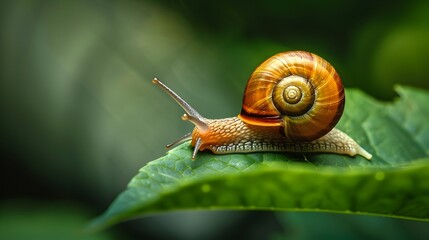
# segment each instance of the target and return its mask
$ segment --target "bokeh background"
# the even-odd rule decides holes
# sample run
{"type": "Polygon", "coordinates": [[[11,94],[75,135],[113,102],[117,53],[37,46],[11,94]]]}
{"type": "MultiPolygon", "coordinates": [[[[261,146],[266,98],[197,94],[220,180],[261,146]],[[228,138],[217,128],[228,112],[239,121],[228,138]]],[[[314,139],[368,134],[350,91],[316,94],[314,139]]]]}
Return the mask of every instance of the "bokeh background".
{"type": "Polygon", "coordinates": [[[359,88],[377,99],[391,101],[396,97],[393,86],[398,83],[429,89],[429,2],[413,0],[401,1],[348,1],[330,0],[278,1],[274,0],[256,1],[200,1],[182,0],[178,1],[98,0],[88,1],[19,0],[0,2],[0,122],[1,190],[0,239],[132,239],[234,239],[239,237],[249,239],[310,239],[355,238],[424,239],[429,237],[429,227],[427,223],[377,217],[311,213],[225,211],[215,212],[179,212],[150,217],[120,224],[106,231],[90,235],[82,234],[79,230],[92,218],[102,213],[143,165],[165,154],[164,145],[191,130],[192,126],[180,120],[183,111],[166,95],[150,83],[156,76],[174,89],[206,117],[215,118],[234,116],[240,111],[242,93],[248,77],[258,64],[273,54],[288,50],[307,50],[322,56],[334,65],[348,88],[359,88]]]}

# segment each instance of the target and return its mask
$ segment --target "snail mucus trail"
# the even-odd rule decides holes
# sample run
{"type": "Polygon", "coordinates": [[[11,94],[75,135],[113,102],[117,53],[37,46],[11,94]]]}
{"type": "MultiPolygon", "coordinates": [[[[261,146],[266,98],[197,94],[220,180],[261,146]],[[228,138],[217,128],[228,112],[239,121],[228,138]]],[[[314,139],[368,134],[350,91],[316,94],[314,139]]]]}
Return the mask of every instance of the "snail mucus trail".
{"type": "Polygon", "coordinates": [[[246,86],[241,113],[236,117],[220,119],[206,119],[177,94],[156,78],[151,81],[169,94],[186,112],[182,117],[183,120],[192,122],[196,126],[192,132],[187,134],[174,142],[165,147],[169,148],[189,140],[194,148],[192,159],[196,157],[198,151],[209,150],[216,154],[259,152],[322,152],[351,155],[350,156],[360,155],[369,160],[373,157],[350,137],[335,127],[343,112],[345,101],[344,89],[340,78],[336,71],[327,61],[316,55],[305,51],[290,51],[277,54],[263,62],[252,74],[246,86]]]}

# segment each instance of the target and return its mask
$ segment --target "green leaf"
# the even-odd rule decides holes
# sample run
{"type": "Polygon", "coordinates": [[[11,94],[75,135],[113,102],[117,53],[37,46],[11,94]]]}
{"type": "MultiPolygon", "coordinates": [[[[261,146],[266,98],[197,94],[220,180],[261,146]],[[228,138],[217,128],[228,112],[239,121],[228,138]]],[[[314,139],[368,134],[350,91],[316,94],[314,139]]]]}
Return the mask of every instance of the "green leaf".
{"type": "Polygon", "coordinates": [[[174,210],[195,209],[214,210],[221,209],[244,210],[260,209],[269,210],[320,211],[378,215],[410,219],[429,221],[429,129],[427,117],[429,116],[429,95],[427,91],[404,87],[396,87],[401,98],[393,103],[382,103],[357,90],[347,90],[346,110],[337,128],[346,132],[374,156],[371,162],[359,156],[352,158],[344,155],[326,154],[299,154],[265,153],[214,155],[209,152],[199,152],[196,161],[191,161],[192,149],[187,142],[168,152],[165,156],[151,162],[142,168],[129,184],[127,189],[114,201],[106,212],[91,223],[90,228],[101,228],[132,217],[174,210]]]}

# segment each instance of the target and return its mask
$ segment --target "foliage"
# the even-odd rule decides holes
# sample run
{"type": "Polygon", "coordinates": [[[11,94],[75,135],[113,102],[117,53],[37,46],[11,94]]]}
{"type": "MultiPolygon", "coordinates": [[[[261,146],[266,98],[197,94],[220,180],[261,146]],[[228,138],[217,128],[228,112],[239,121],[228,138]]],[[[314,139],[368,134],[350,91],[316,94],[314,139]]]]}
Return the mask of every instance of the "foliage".
{"type": "Polygon", "coordinates": [[[170,151],[164,156],[144,166],[128,185],[128,189],[117,198],[106,212],[92,223],[92,228],[103,227],[134,216],[183,209],[230,209],[239,210],[248,209],[310,211],[325,211],[347,213],[379,215],[429,221],[429,185],[427,179],[429,171],[429,127],[424,116],[429,116],[429,92],[406,87],[396,87],[401,98],[393,103],[381,103],[356,90],[349,90],[345,114],[338,126],[354,138],[374,156],[371,162],[359,156],[354,158],[330,154],[289,154],[267,153],[216,155],[209,153],[199,153],[196,161],[191,161],[191,147],[186,143],[170,151]]]}

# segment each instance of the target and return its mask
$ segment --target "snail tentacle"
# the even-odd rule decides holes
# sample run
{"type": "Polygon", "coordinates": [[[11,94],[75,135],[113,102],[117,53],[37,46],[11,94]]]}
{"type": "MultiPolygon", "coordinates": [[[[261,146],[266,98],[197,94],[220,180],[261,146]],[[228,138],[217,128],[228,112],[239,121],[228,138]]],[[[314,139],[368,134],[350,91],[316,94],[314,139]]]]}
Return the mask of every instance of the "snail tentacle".
{"type": "Polygon", "coordinates": [[[191,122],[198,128],[200,132],[205,132],[209,129],[208,128],[207,120],[204,118],[203,117],[197,118],[195,116],[187,115],[189,114],[185,114],[182,116],[182,120],[186,121],[190,121],[191,122]]]}
{"type": "Polygon", "coordinates": [[[200,149],[201,145],[202,147],[203,142],[201,138],[197,138],[196,142],[195,143],[194,150],[192,156],[193,161],[195,159],[197,154],[200,149]]]}
{"type": "Polygon", "coordinates": [[[170,148],[178,145],[184,142],[188,141],[192,139],[192,132],[190,132],[185,135],[174,141],[169,144],[166,145],[166,148],[170,148]]]}
{"type": "Polygon", "coordinates": [[[174,99],[185,111],[187,114],[183,115],[182,118],[184,120],[188,120],[195,124],[201,131],[203,131],[207,130],[208,126],[205,122],[205,118],[201,115],[192,107],[177,94],[156,78],[155,78],[151,81],[158,86],[174,99]]]}

